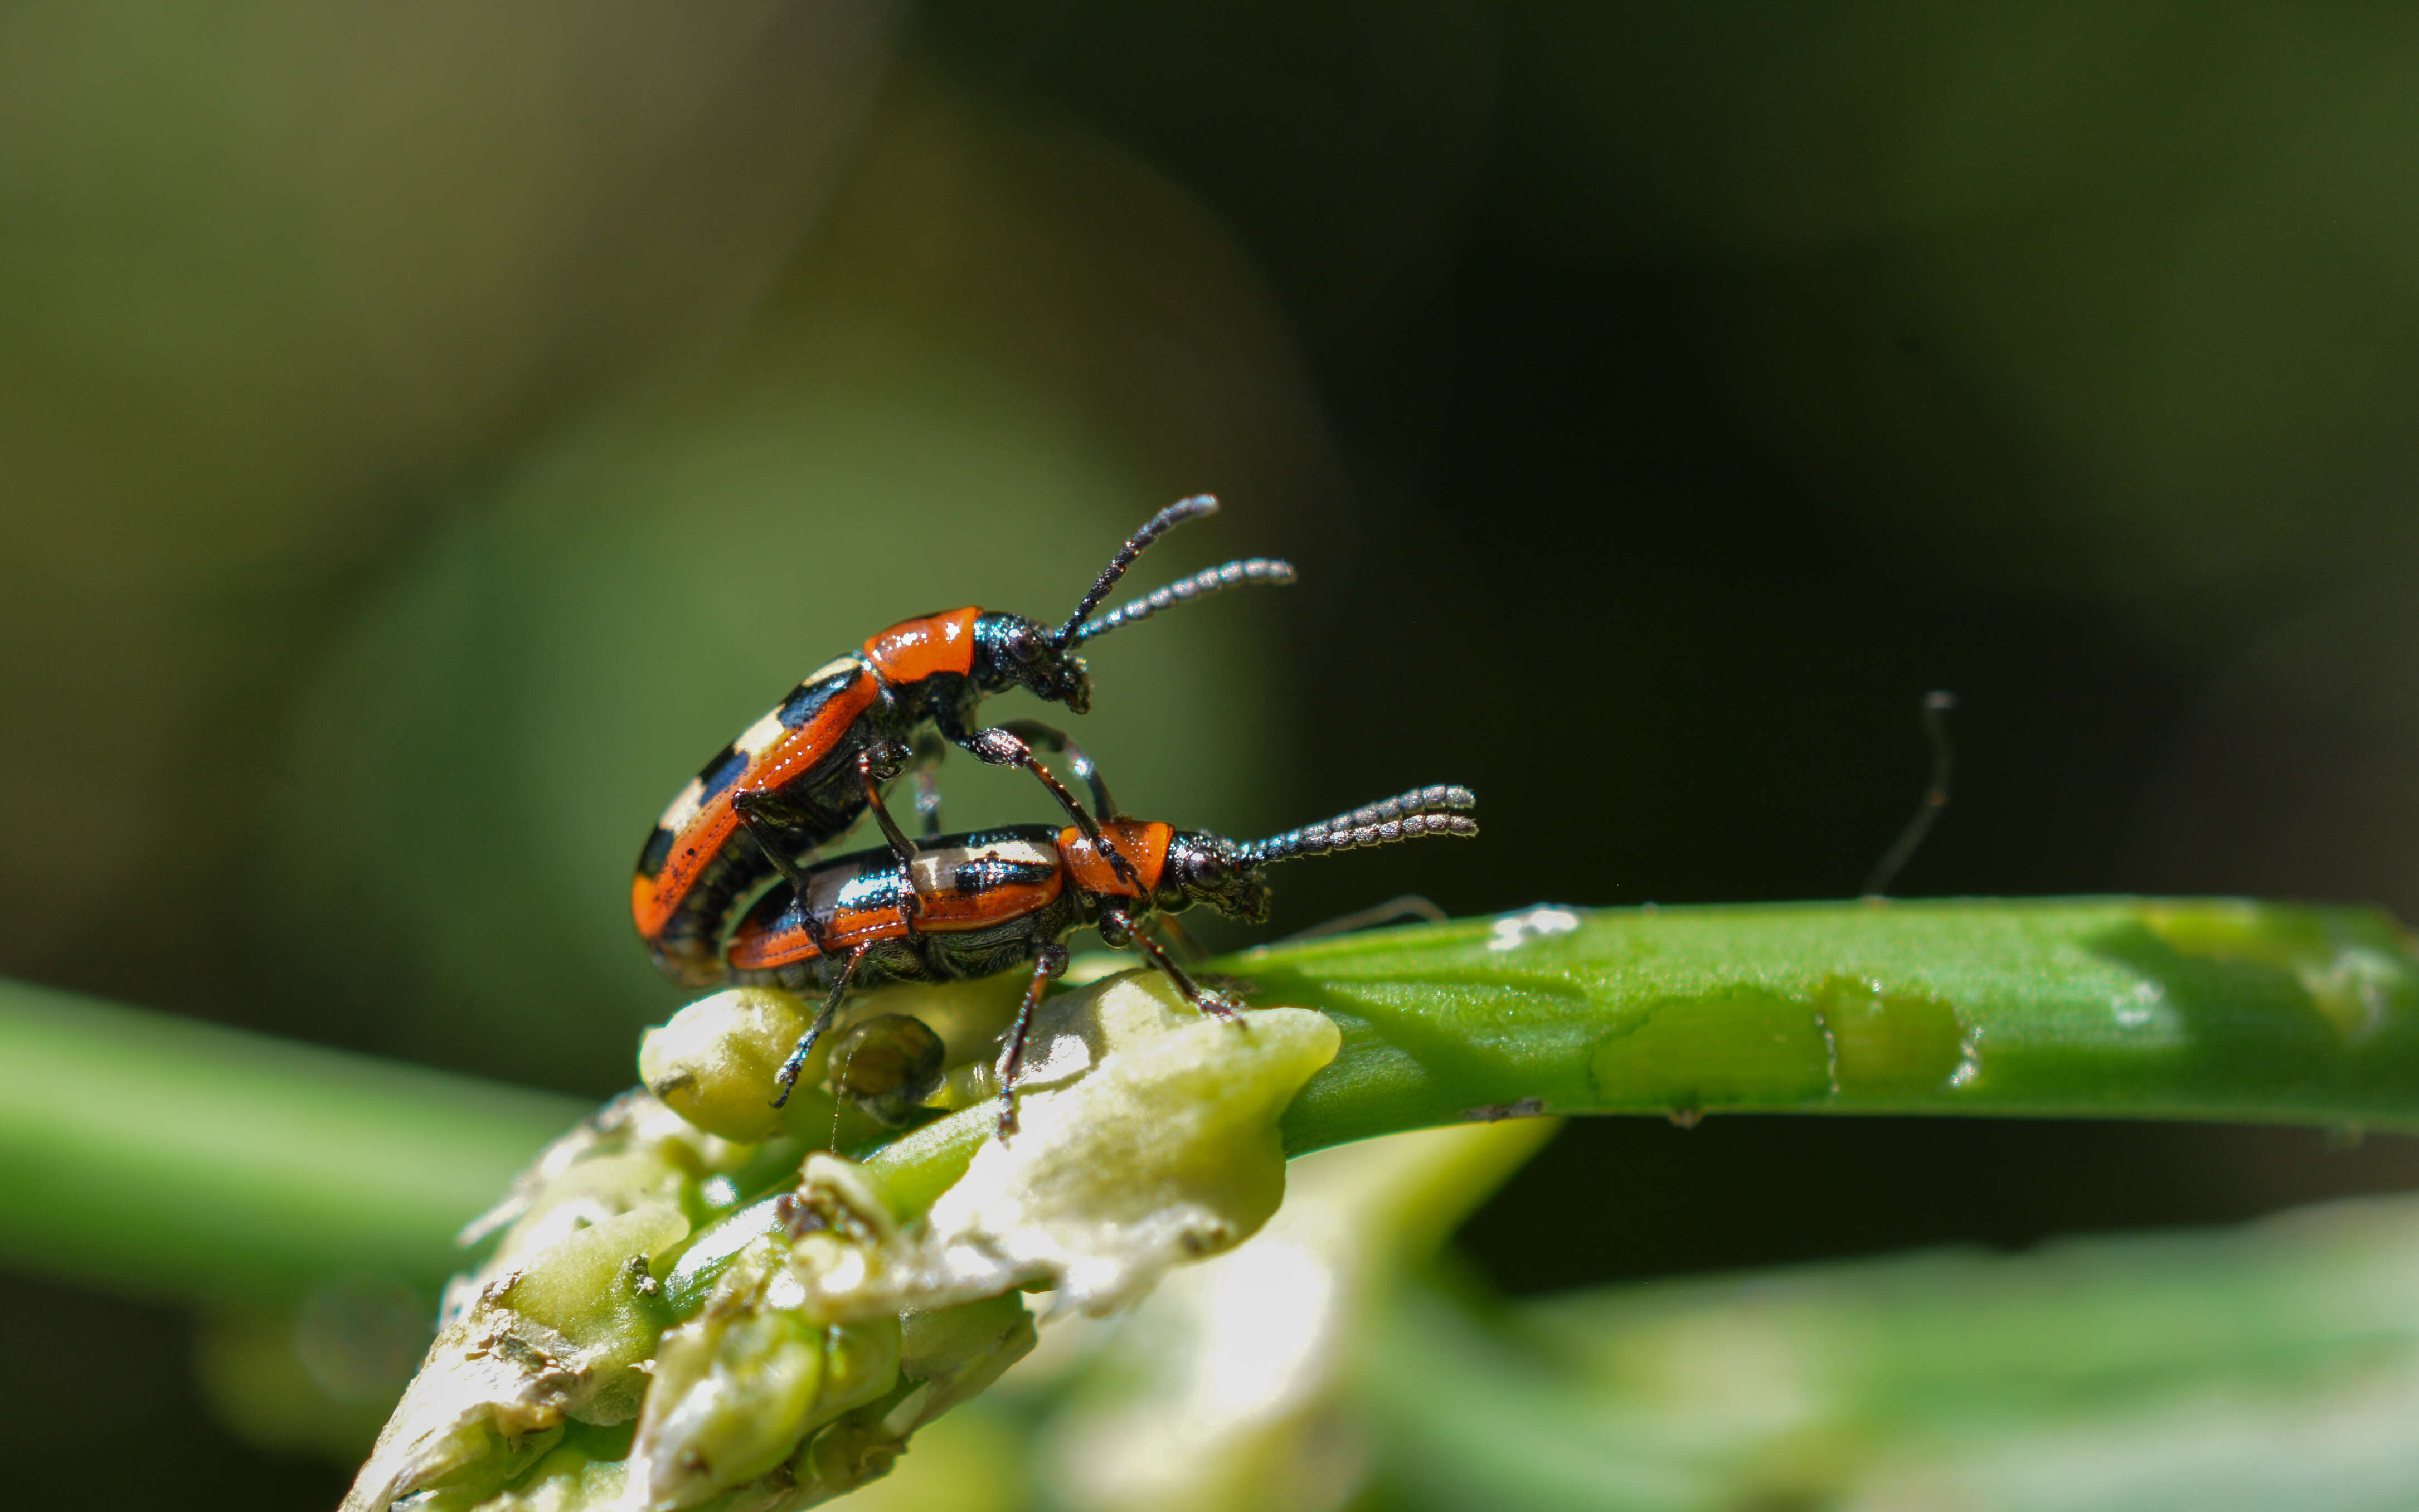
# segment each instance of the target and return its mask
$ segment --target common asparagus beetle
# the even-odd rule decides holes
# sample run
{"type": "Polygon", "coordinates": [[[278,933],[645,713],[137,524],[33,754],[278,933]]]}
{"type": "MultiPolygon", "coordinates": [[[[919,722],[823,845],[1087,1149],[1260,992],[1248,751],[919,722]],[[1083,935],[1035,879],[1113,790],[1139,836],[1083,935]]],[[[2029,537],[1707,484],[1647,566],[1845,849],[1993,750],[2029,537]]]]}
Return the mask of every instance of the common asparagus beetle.
{"type": "MultiPolygon", "coordinates": [[[[837,857],[806,870],[803,887],[770,891],[744,916],[725,949],[730,970],[740,981],[824,991],[822,1009],[779,1072],[775,1105],[784,1103],[809,1053],[852,988],[970,980],[1023,968],[1031,974],[1000,1061],[1003,1135],[1014,1128],[1014,1095],[1032,1016],[1048,982],[1067,967],[1066,935],[1089,925],[1112,947],[1138,949],[1201,1011],[1232,1020],[1237,1005],[1195,983],[1150,933],[1157,916],[1201,903],[1240,921],[1261,922],[1268,911],[1267,866],[1277,861],[1437,835],[1475,836],[1474,798],[1466,787],[1424,787],[1273,838],[1245,842],[1123,817],[1071,826],[1014,825],[929,839],[906,860],[886,847],[837,857]]],[[[1095,777],[1093,794],[1101,813],[1116,813],[1095,777]]]]}
{"type": "MultiPolygon", "coordinates": [[[[917,853],[879,801],[884,785],[912,764],[924,772],[945,748],[931,732],[991,764],[1025,765],[1080,825],[1090,821],[1032,749],[1064,745],[1048,726],[978,727],[974,717],[981,698],[1017,686],[1080,714],[1089,708],[1090,681],[1077,646],[1181,602],[1242,583],[1289,583],[1295,571],[1282,560],[1241,559],[1172,583],[1096,619],[1088,618],[1140,553],[1168,529],[1216,511],[1216,501],[1204,494],[1163,509],[1122,546],[1064,624],[1055,629],[1021,615],[964,608],[902,621],[810,674],[790,695],[714,756],[668,807],[640,852],[631,892],[634,922],[660,971],[684,986],[709,986],[724,976],[723,940],[730,915],[748,892],[777,873],[800,891],[809,860],[872,808],[899,864],[917,853]]],[[[809,916],[801,926],[810,933],[821,926],[809,916]]]]}

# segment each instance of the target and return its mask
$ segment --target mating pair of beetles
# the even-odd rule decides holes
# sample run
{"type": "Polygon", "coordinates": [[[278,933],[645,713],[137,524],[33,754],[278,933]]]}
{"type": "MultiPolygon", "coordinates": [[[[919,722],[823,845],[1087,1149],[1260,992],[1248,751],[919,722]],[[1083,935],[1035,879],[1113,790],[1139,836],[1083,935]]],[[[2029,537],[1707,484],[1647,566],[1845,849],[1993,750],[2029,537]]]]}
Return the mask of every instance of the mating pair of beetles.
{"type": "Polygon", "coordinates": [[[1240,583],[1289,584],[1295,571],[1286,562],[1249,558],[1210,569],[1091,618],[1128,568],[1167,529],[1215,512],[1215,500],[1200,495],[1164,508],[1124,544],[1061,626],[971,607],[901,621],[817,671],[710,761],[666,810],[639,856],[632,894],[633,919],[661,972],[687,987],[732,980],[824,990],[824,1005],[780,1071],[771,1102],[785,1103],[807,1058],[852,988],[971,980],[1024,968],[1031,974],[1000,1062],[1003,1136],[1014,1128],[1014,1092],[1032,1015],[1048,982],[1067,967],[1066,935],[1092,926],[1109,946],[1138,949],[1199,1011],[1232,1021],[1238,1005],[1194,982],[1153,933],[1159,916],[1201,903],[1241,921],[1263,921],[1269,905],[1265,868],[1275,861],[1434,835],[1475,835],[1468,789],[1429,786],[1286,834],[1246,842],[1123,816],[1089,759],[1058,730],[1028,720],[981,727],[975,717],[983,697],[1019,687],[1081,715],[1091,702],[1082,643],[1176,605],[1240,583]],[[950,744],[991,764],[1025,766],[1067,813],[1069,825],[1017,825],[943,836],[931,772],[950,744]],[[911,840],[886,809],[886,786],[913,772],[924,835],[911,840]],[[870,810],[886,845],[823,861],[815,857],[870,810]],[[1064,755],[1093,798],[1089,811],[1035,753],[1064,755]]]}

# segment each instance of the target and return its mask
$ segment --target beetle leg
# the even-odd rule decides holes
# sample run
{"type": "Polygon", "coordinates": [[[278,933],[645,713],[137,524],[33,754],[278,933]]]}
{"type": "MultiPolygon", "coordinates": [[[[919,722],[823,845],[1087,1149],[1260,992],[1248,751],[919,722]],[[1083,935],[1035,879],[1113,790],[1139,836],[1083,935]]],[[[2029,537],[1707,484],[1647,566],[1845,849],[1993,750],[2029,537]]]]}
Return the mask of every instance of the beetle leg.
{"type": "Polygon", "coordinates": [[[1155,937],[1160,937],[1163,945],[1169,948],[1171,955],[1186,963],[1197,965],[1208,959],[1209,955],[1178,918],[1163,915],[1153,922],[1151,928],[1155,937]]]}
{"type": "Polygon", "coordinates": [[[778,842],[778,824],[759,810],[770,795],[759,790],[747,790],[734,794],[731,801],[732,810],[771,866],[792,889],[803,929],[821,950],[824,945],[824,935],[813,916],[809,903],[807,878],[784,846],[778,842]]]}
{"type": "Polygon", "coordinates": [[[1030,745],[1066,757],[1076,778],[1086,783],[1092,800],[1092,813],[1102,822],[1121,817],[1103,778],[1086,751],[1061,730],[1037,720],[1019,720],[1005,721],[999,728],[1026,741],[1030,745]]]}
{"type": "Polygon", "coordinates": [[[1012,728],[992,727],[970,731],[944,727],[944,733],[989,765],[1024,765],[1046,787],[1087,839],[1098,838],[1098,824],[1071,793],[1035,756],[1031,745],[1012,728]]]}
{"type": "Polygon", "coordinates": [[[1063,944],[1048,943],[1038,948],[1033,973],[1009,1034],[998,1068],[1001,1084],[1001,1110],[996,1133],[1004,1141],[1017,1127],[1015,1090],[1022,1074],[1031,1020],[1048,981],[1065,972],[1070,956],[1063,944]]]}
{"type": "Polygon", "coordinates": [[[770,1104],[777,1108],[785,1105],[817,1041],[828,1028],[839,1006],[845,996],[855,971],[869,946],[859,946],[848,953],[821,1010],[777,1073],[777,1094],[770,1104]]]}
{"type": "Polygon", "coordinates": [[[899,826],[884,802],[876,774],[877,768],[872,752],[861,752],[856,760],[868,804],[895,857],[908,888],[901,904],[906,910],[908,925],[912,932],[915,918],[920,913],[921,894],[917,885],[915,863],[919,850],[899,826]]]}
{"type": "Polygon", "coordinates": [[[914,803],[919,816],[922,838],[930,839],[941,834],[941,798],[934,777],[930,767],[918,766],[914,773],[916,790],[914,803]]]}
{"type": "Polygon", "coordinates": [[[1189,977],[1167,951],[1145,930],[1134,927],[1129,918],[1126,926],[1133,944],[1147,955],[1154,965],[1166,975],[1179,991],[1196,1010],[1229,1022],[1240,1022],[1239,1005],[1225,995],[1202,987],[1189,977]]]}
{"type": "Polygon", "coordinates": [[[895,856],[902,866],[910,865],[919,850],[899,826],[885,804],[877,777],[877,766],[871,752],[861,752],[857,759],[859,777],[869,807],[895,856]]]}
{"type": "MultiPolygon", "coordinates": [[[[1012,729],[995,727],[950,734],[951,738],[989,764],[1022,764],[1053,794],[1080,833],[1105,857],[1119,879],[1140,896],[1144,891],[1138,872],[1125,856],[1104,839],[1098,823],[1064,784],[1035,756],[1030,745],[1012,729]]],[[[1065,737],[1042,725],[1040,729],[1065,743],[1065,737]]]]}
{"type": "Polygon", "coordinates": [[[941,833],[941,799],[935,778],[935,770],[948,748],[947,743],[927,732],[917,737],[912,763],[916,789],[915,805],[920,819],[923,837],[929,838],[941,833]]]}

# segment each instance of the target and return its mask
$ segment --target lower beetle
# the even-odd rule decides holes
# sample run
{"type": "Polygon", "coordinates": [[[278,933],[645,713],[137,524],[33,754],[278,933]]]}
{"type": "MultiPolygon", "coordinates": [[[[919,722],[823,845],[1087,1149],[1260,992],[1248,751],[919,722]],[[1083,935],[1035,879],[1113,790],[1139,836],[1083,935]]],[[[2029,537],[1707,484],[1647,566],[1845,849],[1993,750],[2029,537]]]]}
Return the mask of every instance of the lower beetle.
{"type": "MultiPolygon", "coordinates": [[[[729,971],[740,981],[824,991],[823,1008],[778,1073],[775,1106],[785,1103],[807,1058],[852,988],[973,980],[1021,968],[1031,974],[1000,1061],[1003,1136],[1014,1128],[1014,1095],[1032,1016],[1048,982],[1067,968],[1066,934],[1088,925],[1111,947],[1139,949],[1196,1009],[1231,1021],[1239,1005],[1194,981],[1150,932],[1159,916],[1201,903],[1240,921],[1262,922],[1269,908],[1265,867],[1276,861],[1434,836],[1475,836],[1474,795],[1462,786],[1427,786],[1269,839],[1246,841],[1122,817],[1079,826],[1015,825],[928,839],[906,859],[888,847],[834,858],[807,870],[803,889],[770,892],[743,918],[725,948],[729,971]]],[[[1095,775],[1088,773],[1099,812],[1115,813],[1095,775]]]]}

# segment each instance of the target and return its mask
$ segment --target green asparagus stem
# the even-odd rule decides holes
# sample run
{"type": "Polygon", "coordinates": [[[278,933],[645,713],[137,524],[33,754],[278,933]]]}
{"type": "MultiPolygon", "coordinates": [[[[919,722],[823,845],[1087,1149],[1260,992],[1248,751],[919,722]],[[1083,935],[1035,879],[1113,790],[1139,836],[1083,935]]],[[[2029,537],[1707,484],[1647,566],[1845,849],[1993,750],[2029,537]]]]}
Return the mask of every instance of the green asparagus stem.
{"type": "Polygon", "coordinates": [[[1322,1009],[1344,1029],[1343,1050],[1289,1109],[1283,1130],[1292,1153],[1404,1129],[1523,1112],[1697,1114],[1718,1110],[2199,1119],[2419,1129],[2419,965],[2409,932],[2377,911],[2235,902],[2102,899],[1804,904],[1591,911],[1558,908],[1247,952],[1222,964],[1250,984],[1250,997],[1322,1009]]]}
{"type": "Polygon", "coordinates": [[[588,1111],[574,1100],[285,1041],[16,983],[0,984],[0,1248],[12,1261],[85,1284],[177,1301],[280,1302],[331,1278],[361,1273],[394,1277],[430,1292],[463,1261],[452,1236],[494,1200],[535,1149],[588,1111]]]}

